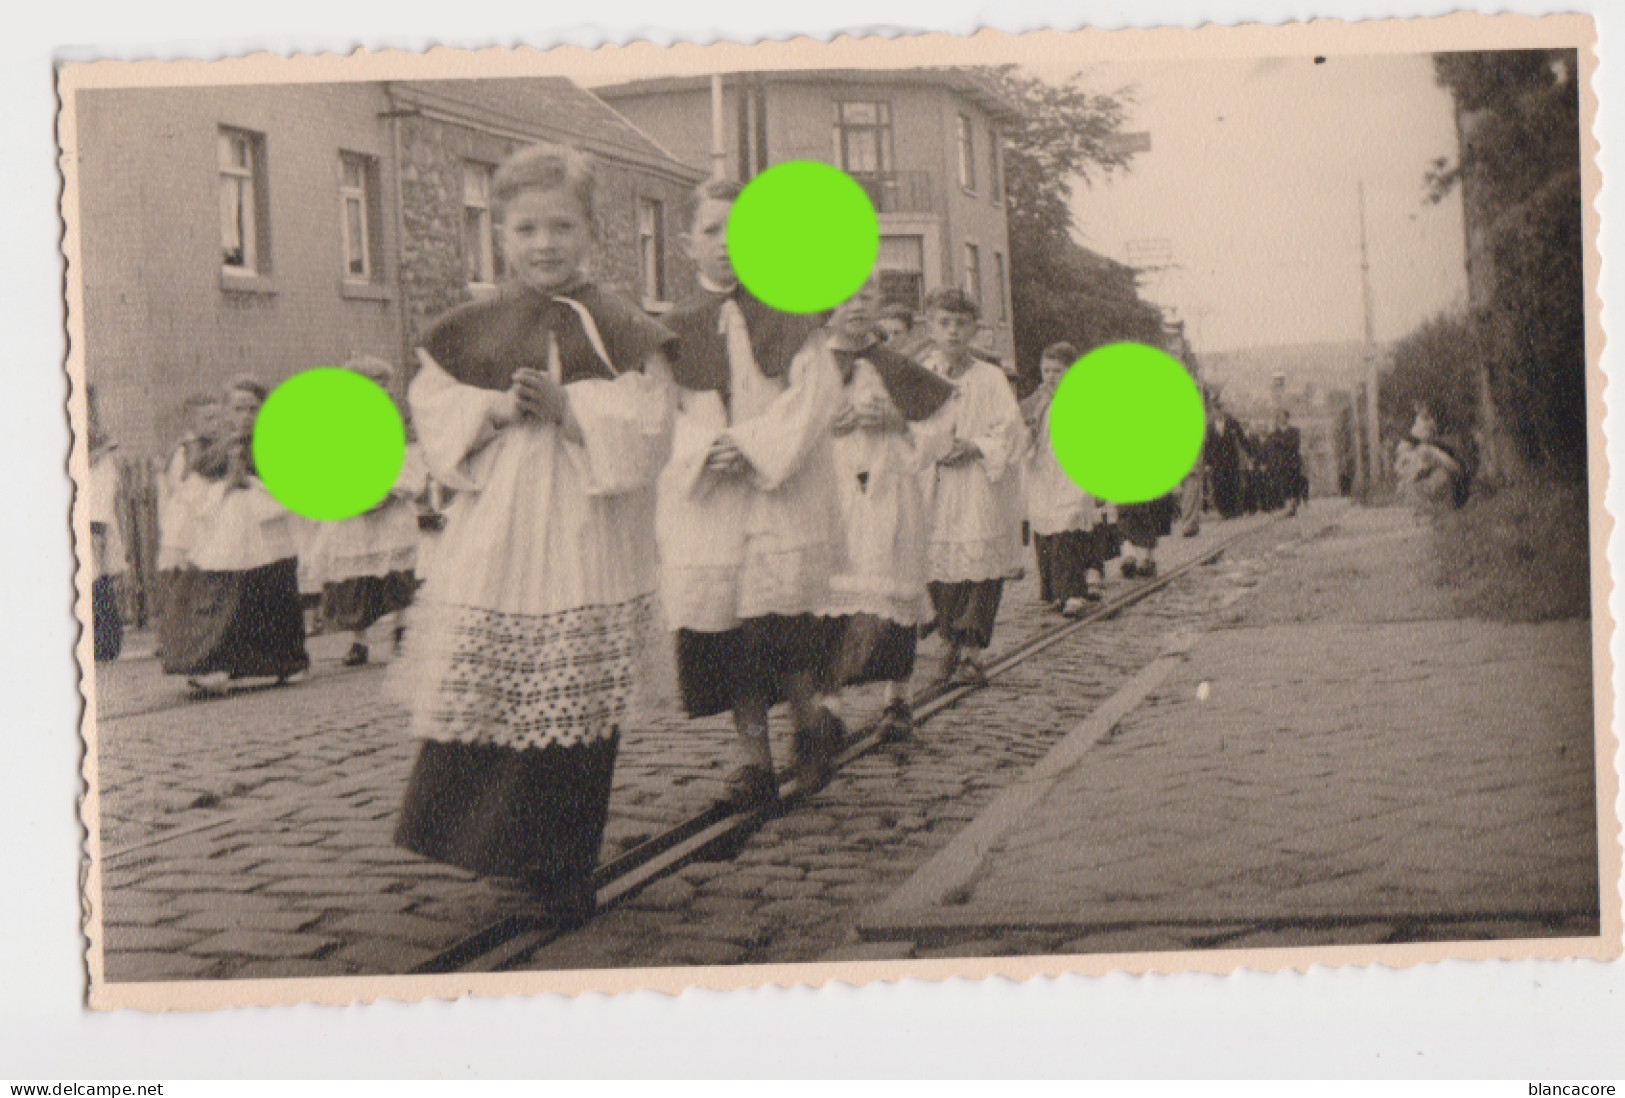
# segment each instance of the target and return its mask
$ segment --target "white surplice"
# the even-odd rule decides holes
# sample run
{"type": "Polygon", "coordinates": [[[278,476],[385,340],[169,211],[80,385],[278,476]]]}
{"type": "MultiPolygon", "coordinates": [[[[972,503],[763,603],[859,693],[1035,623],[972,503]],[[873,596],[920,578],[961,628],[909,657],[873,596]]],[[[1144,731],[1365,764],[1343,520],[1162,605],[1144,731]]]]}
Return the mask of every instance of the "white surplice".
{"type": "Polygon", "coordinates": [[[1073,531],[1090,531],[1107,517],[1100,501],[1080,488],[1060,464],[1054,449],[1050,429],[1051,406],[1045,410],[1036,431],[1032,435],[1024,462],[1027,517],[1034,534],[1046,536],[1073,531]]]}
{"type": "MultiPolygon", "coordinates": [[[[833,445],[838,499],[845,533],[844,565],[831,580],[831,615],[869,614],[906,626],[917,625],[926,614],[926,545],[929,519],[924,479],[947,450],[953,432],[950,404],[946,403],[925,421],[905,423],[902,430],[875,431],[859,428],[835,437],[833,445]]],[[[878,397],[891,404],[884,382],[873,366],[860,355],[845,389],[848,404],[855,405],[878,397]]]]}
{"type": "Polygon", "coordinates": [[[669,451],[670,405],[668,380],[629,370],[612,380],[588,379],[562,386],[584,442],[567,441],[557,426],[531,421],[496,428],[492,415],[505,393],[461,384],[420,348],[421,369],[407,393],[429,471],[439,483],[456,490],[434,552],[434,565],[414,608],[414,624],[396,681],[413,697],[413,735],[447,741],[490,743],[517,749],[586,742],[623,727],[642,701],[653,650],[657,561],[652,529],[654,481],[669,451]]]}
{"type": "Polygon", "coordinates": [[[169,464],[159,478],[158,515],[160,546],[156,564],[159,571],[171,571],[189,563],[191,547],[197,534],[198,517],[211,482],[189,467],[189,455],[185,446],[181,446],[172,454],[169,464]]]}
{"type": "Polygon", "coordinates": [[[91,463],[89,493],[90,522],[102,527],[101,537],[93,537],[94,578],[121,575],[128,570],[126,547],[117,513],[117,503],[120,473],[117,461],[108,453],[91,463]]]}
{"type": "Polygon", "coordinates": [[[1004,579],[1021,567],[1019,517],[1023,506],[1018,468],[1026,440],[1026,427],[1007,378],[1001,369],[974,358],[958,378],[951,376],[943,353],[934,350],[925,357],[924,364],[952,382],[957,390],[946,407],[950,446],[955,437],[976,444],[981,456],[958,466],[936,465],[926,476],[931,521],[927,547],[927,580],[947,583],[1004,579]]]}
{"type": "Polygon", "coordinates": [[[312,550],[315,559],[310,569],[315,583],[330,584],[361,577],[383,577],[395,572],[415,571],[420,541],[415,498],[425,490],[428,474],[420,444],[412,443],[407,446],[401,470],[389,494],[374,509],[346,520],[322,523],[312,550]]]}
{"type": "Polygon", "coordinates": [[[297,556],[295,517],[269,493],[257,478],[250,476],[243,487],[233,487],[228,479],[203,481],[193,499],[193,517],[187,562],[204,571],[245,572],[297,556]]]}
{"type": "Polygon", "coordinates": [[[731,301],[723,305],[720,320],[726,327],[730,375],[729,402],[713,391],[681,390],[671,461],[660,477],[657,528],[661,558],[661,596],[669,628],[722,633],[753,617],[823,613],[841,547],[829,428],[840,407],[842,381],[824,335],[815,336],[796,355],[784,376],[770,379],[757,368],[741,313],[731,301]],[[720,474],[706,470],[706,456],[718,438],[726,438],[742,453],[750,468],[743,474],[720,474]]]}

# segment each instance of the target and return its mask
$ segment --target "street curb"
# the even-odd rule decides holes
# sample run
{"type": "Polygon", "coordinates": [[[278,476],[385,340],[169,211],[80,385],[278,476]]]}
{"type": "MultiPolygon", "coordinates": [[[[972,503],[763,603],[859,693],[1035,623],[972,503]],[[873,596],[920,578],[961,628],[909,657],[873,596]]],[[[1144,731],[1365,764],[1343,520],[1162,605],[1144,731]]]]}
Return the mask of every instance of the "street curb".
{"type": "Polygon", "coordinates": [[[1047,796],[1061,778],[1083,761],[1089,750],[1107,738],[1118,723],[1158,688],[1184,657],[1170,654],[1159,657],[1143,668],[1062,739],[1029,772],[1004,790],[947,845],[883,902],[860,917],[857,927],[859,935],[880,934],[915,925],[921,910],[949,903],[975,880],[986,857],[1023,818],[1047,796]]]}

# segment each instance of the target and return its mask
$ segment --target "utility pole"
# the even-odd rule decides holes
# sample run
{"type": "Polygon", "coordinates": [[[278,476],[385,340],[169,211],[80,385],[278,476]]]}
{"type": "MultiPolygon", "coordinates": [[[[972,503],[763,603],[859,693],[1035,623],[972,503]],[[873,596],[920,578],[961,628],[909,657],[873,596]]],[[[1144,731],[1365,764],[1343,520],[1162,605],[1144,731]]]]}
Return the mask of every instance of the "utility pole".
{"type": "Polygon", "coordinates": [[[1363,353],[1366,370],[1366,424],[1367,428],[1365,478],[1365,490],[1368,494],[1376,488],[1384,477],[1379,418],[1379,393],[1380,363],[1375,343],[1371,284],[1367,240],[1364,184],[1362,178],[1358,185],[1361,284],[1362,294],[1364,347],[1363,353]]]}
{"type": "Polygon", "coordinates": [[[710,79],[711,113],[712,128],[711,175],[714,180],[726,179],[726,162],[727,157],[723,102],[722,78],[720,74],[713,74],[710,79]]]}

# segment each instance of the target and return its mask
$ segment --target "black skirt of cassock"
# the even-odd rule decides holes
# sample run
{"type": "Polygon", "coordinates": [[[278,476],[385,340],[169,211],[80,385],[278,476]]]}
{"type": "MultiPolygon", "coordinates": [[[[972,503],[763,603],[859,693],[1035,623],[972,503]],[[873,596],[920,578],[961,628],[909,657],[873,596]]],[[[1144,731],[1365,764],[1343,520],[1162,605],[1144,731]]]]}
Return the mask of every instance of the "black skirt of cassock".
{"type": "Polygon", "coordinates": [[[1158,539],[1169,535],[1178,512],[1178,500],[1176,496],[1165,496],[1154,500],[1133,504],[1121,504],[1118,508],[1118,526],[1124,540],[1141,547],[1153,546],[1158,539]]]}
{"type": "Polygon", "coordinates": [[[164,671],[173,674],[201,675],[224,671],[235,677],[286,676],[309,668],[295,558],[289,558],[247,571],[213,571],[185,570],[175,573],[167,597],[160,639],[164,671]]]}
{"type": "Polygon", "coordinates": [[[1058,603],[1074,597],[1083,597],[1088,591],[1087,572],[1091,569],[1102,569],[1112,554],[1113,531],[1105,524],[1100,524],[1089,531],[1072,530],[1052,535],[1035,535],[1035,554],[1039,575],[1041,600],[1048,603],[1058,603]]]}
{"type": "Polygon", "coordinates": [[[553,884],[565,889],[585,882],[594,870],[606,826],[618,735],[576,745],[518,749],[490,744],[425,741],[410,777],[394,842],[415,853],[483,875],[522,878],[533,886],[553,884]]]}
{"type": "Polygon", "coordinates": [[[732,629],[718,633],[679,629],[675,641],[680,696],[687,716],[696,719],[731,711],[741,699],[751,698],[772,706],[784,699],[783,676],[808,670],[825,679],[841,636],[842,619],[805,614],[789,616],[771,615],[745,620],[732,629]]]}
{"type": "Polygon", "coordinates": [[[334,628],[345,631],[358,631],[369,627],[385,615],[410,607],[417,586],[413,570],[401,570],[382,576],[358,576],[324,586],[322,613],[325,621],[334,628]]]}
{"type": "Polygon", "coordinates": [[[121,651],[123,635],[123,625],[118,602],[117,582],[115,576],[102,576],[93,581],[92,596],[93,651],[95,662],[105,662],[117,659],[121,651]]]}
{"type": "Polygon", "coordinates": [[[855,614],[843,620],[836,658],[832,664],[833,686],[906,681],[912,675],[916,660],[918,629],[870,614],[855,614]]]}

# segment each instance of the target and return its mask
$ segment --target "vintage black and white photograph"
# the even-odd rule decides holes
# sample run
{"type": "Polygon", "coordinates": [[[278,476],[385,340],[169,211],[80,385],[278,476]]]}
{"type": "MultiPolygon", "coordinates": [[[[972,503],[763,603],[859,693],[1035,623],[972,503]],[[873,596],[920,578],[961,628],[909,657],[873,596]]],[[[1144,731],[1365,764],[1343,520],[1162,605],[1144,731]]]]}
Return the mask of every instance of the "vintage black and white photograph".
{"type": "Polygon", "coordinates": [[[88,954],[94,1006],[348,999],[364,977],[371,996],[1073,971],[1152,971],[1619,953],[1619,854],[1609,688],[1606,541],[1589,18],[1457,18],[1406,23],[1191,32],[1161,38],[1050,34],[590,51],[66,65],[59,73],[85,696],[88,954]],[[1181,364],[1200,392],[1204,436],[1190,472],[1156,499],[1122,502],[1090,495],[1058,456],[1062,378],[1086,355],[1122,343],[1153,348],[1181,364]],[[861,187],[879,222],[879,253],[867,282],[830,310],[784,312],[741,285],[730,254],[729,215],[752,182],[781,164],[835,167],[861,187]],[[342,521],[309,517],[261,480],[260,411],[287,380],[324,366],[357,373],[388,393],[406,430],[398,477],[373,507],[342,521]]]}

